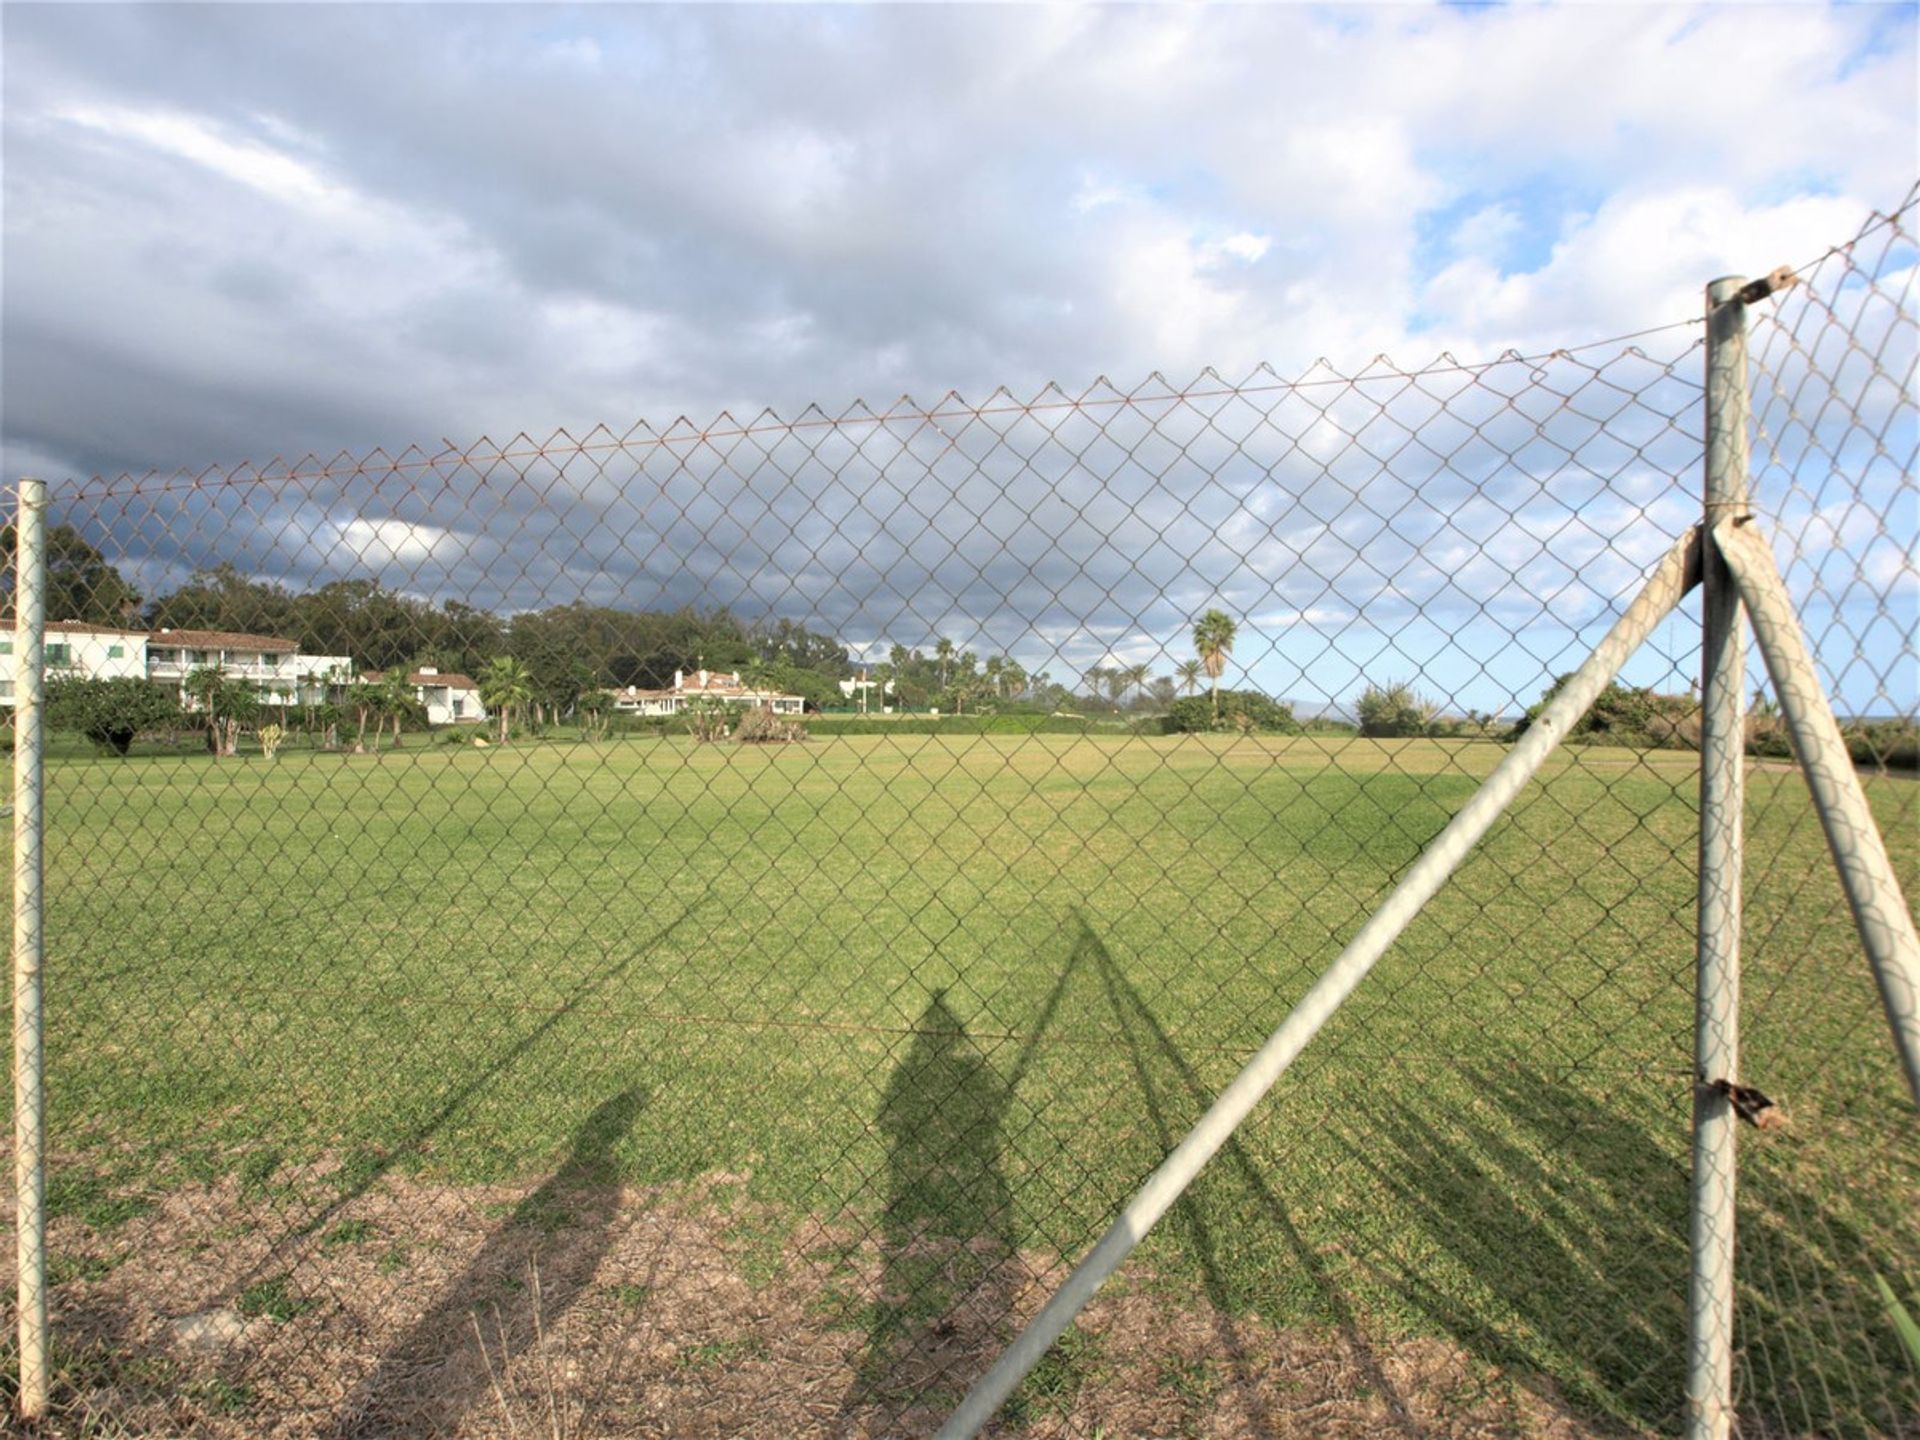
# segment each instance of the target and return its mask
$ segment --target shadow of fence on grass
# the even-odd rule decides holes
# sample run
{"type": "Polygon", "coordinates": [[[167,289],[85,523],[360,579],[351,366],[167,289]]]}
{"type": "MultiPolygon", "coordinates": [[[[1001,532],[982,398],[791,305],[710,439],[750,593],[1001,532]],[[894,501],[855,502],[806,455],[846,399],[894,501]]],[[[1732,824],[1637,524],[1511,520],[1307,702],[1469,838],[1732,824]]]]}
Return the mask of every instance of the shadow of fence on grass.
{"type": "MultiPolygon", "coordinates": [[[[1362,1331],[1352,1307],[1313,1246],[1302,1235],[1287,1206],[1236,1137],[1228,1141],[1163,1222],[1181,1237],[1185,1250],[1200,1269],[1202,1285],[1213,1313],[1217,1341],[1250,1411],[1247,1417],[1255,1435],[1279,1434],[1292,1423],[1268,1412],[1257,1377],[1262,1364],[1247,1352],[1230,1318],[1248,1308],[1247,1298],[1230,1277],[1221,1256],[1221,1241],[1204,1201],[1207,1192],[1223,1184],[1236,1184],[1253,1204],[1254,1222],[1270,1226],[1309,1280],[1351,1359],[1386,1406],[1385,1432],[1414,1436],[1422,1430],[1362,1331]]],[[[1215,1097],[1086,919],[1076,912],[1076,955],[1087,959],[1101,979],[1161,1152],[1170,1151],[1215,1097]]]]}
{"type": "Polygon", "coordinates": [[[625,975],[641,957],[652,955],[693,917],[694,907],[690,907],[648,936],[624,941],[607,963],[582,977],[538,1022],[453,1085],[421,1117],[376,1150],[363,1150],[347,1158],[336,1184],[337,1195],[308,1215],[290,1233],[291,1240],[312,1236],[407,1157],[416,1154],[466,1106],[571,1017],[581,1012],[587,1000],[625,975]]]}
{"type": "MultiPolygon", "coordinates": [[[[605,1099],[576,1129],[564,1161],[546,1181],[520,1201],[486,1238],[481,1249],[344,1403],[334,1433],[337,1438],[452,1434],[470,1409],[494,1392],[495,1378],[505,1375],[514,1361],[554,1326],[592,1280],[611,1245],[619,1194],[613,1150],[629,1133],[647,1098],[637,1086],[605,1099]]],[[[575,1408],[590,1407],[593,1399],[575,1386],[566,1399],[575,1408]]],[[[498,1417],[511,1429],[513,1416],[498,1417]]]]}
{"type": "Polygon", "coordinates": [[[1478,1358],[1516,1373],[1522,1381],[1551,1374],[1554,1389],[1584,1412],[1638,1427],[1672,1428],[1685,1387],[1688,1180],[1684,1155],[1672,1143],[1662,1149],[1640,1114],[1649,1101],[1646,1081],[1617,1076],[1615,1092],[1590,1072],[1552,1075],[1517,1059],[1505,1065],[1449,1064],[1450,1078],[1465,1084],[1431,1107],[1422,1104],[1414,1074],[1405,1071],[1363,1103],[1373,1144],[1354,1156],[1443,1256],[1445,1264],[1374,1252],[1362,1262],[1420,1314],[1478,1358]]]}

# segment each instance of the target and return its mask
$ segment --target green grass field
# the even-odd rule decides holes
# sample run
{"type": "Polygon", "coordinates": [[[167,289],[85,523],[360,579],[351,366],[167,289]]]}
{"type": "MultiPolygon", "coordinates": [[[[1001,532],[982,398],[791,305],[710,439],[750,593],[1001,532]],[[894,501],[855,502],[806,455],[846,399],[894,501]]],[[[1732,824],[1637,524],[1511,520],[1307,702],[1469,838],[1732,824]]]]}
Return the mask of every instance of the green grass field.
{"type": "MultiPolygon", "coordinates": [[[[1081,1251],[1505,751],[1469,742],[877,736],[764,749],[657,739],[473,749],[417,742],[386,756],[60,758],[49,766],[48,1015],[55,1210],[107,1228],[166,1188],[335,1160],[344,1187],[398,1173],[474,1183],[539,1176],[565,1161],[585,1120],[615,1096],[638,1094],[635,1119],[603,1147],[608,1176],[647,1183],[742,1171],[771,1214],[826,1217],[889,1234],[932,1225],[1051,1255],[1081,1251]],[[991,1182],[926,1187],[958,1155],[991,1182]]],[[[1133,1280],[1283,1324],[1448,1338],[1627,1430],[1671,1427],[1683,1362],[1694,845],[1693,756],[1590,749],[1558,757],[1139,1255],[1133,1280]]],[[[1745,1073],[1793,1113],[1786,1132],[1744,1134],[1742,1404],[1782,1434],[1891,1431],[1917,1398],[1873,1297],[1873,1270],[1920,1288],[1920,1160],[1874,994],[1795,775],[1753,771],[1745,1073]]],[[[1910,895],[1920,883],[1913,782],[1868,780],[1910,895]]]]}

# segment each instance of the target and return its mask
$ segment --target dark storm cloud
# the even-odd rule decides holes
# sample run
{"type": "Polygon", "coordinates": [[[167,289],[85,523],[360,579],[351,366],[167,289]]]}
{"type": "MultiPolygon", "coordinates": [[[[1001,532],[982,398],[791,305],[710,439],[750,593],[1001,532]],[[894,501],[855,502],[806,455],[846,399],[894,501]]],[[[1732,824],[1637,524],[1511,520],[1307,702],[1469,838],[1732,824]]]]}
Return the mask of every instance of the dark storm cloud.
{"type": "MultiPolygon", "coordinates": [[[[1796,13],[1765,43],[1713,12],[1561,15],[897,8],[7,7],[5,464],[75,476],[471,444],[672,420],[829,404],[1015,390],[1109,373],[1128,390],[1155,368],[1184,381],[1212,362],[1236,377],[1264,356],[1299,374],[1315,354],[1419,353],[1542,348],[1690,314],[1722,248],[1798,251],[1835,240],[1910,160],[1912,32],[1844,12],[1796,13]],[[1703,112],[1670,83],[1710,53],[1751,80],[1721,108],[1703,112]],[[1519,217],[1558,216],[1533,271],[1502,272],[1519,217]],[[1751,124],[1787,109],[1804,121],[1757,151],[1751,124]],[[1550,103],[1577,80],[1592,104],[1550,103]],[[1436,241],[1422,217],[1460,216],[1436,241]]],[[[1520,384],[1530,401],[1355,391],[1323,417],[1302,389],[1276,428],[1223,403],[1211,429],[1179,407],[1045,427],[1058,413],[779,433],[467,467],[89,502],[148,593],[219,560],[295,585],[353,572],[502,609],[557,602],[714,603],[808,619],[858,640],[924,643],[940,632],[1063,667],[1177,651],[1196,610],[1221,602],[1249,619],[1248,658],[1314,630],[1427,664],[1465,624],[1581,626],[1611,606],[1675,524],[1672,475],[1688,470],[1657,365],[1631,379],[1653,401],[1600,418],[1598,392],[1570,406],[1553,378],[1520,384]]]]}

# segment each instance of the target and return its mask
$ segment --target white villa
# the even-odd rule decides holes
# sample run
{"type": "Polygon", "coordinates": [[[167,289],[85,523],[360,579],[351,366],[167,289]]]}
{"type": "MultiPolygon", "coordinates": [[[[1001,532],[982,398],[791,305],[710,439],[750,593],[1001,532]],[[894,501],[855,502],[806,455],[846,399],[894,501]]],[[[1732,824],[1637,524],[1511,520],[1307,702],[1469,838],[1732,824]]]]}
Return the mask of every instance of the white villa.
{"type": "Polygon", "coordinates": [[[253,684],[263,704],[286,707],[325,702],[334,690],[352,681],[353,671],[350,656],[301,654],[295,642],[274,637],[230,632],[162,628],[145,636],[146,678],[176,688],[189,709],[194,704],[186,689],[186,678],[196,670],[217,668],[230,678],[253,684]]]}
{"type": "MultiPolygon", "coordinates": [[[[284,707],[323,702],[353,679],[350,657],[301,654],[294,642],[266,636],[182,629],[132,631],[81,621],[48,621],[45,633],[45,659],[49,681],[67,675],[90,679],[148,679],[174,689],[188,709],[195,703],[186,690],[186,679],[194,670],[219,667],[228,677],[252,684],[264,705],[284,707]]],[[[0,706],[12,708],[16,699],[14,643],[11,617],[0,618],[0,706]]]]}
{"type": "MultiPolygon", "coordinates": [[[[435,725],[485,722],[489,717],[480,697],[478,684],[469,676],[453,672],[441,672],[433,667],[423,667],[407,675],[408,682],[426,713],[429,723],[435,725]]],[[[378,684],[385,678],[381,672],[368,672],[363,678],[369,683],[378,684]]]]}
{"type": "Polygon", "coordinates": [[[666,690],[644,690],[630,686],[612,692],[614,708],[623,713],[646,715],[675,715],[695,700],[708,699],[741,706],[768,706],[777,714],[800,714],[804,708],[803,696],[745,685],[738,672],[715,672],[703,669],[692,672],[675,670],[673,688],[666,690]]]}
{"type": "MultiPolygon", "coordinates": [[[[147,678],[147,633],[123,630],[77,621],[52,621],[45,627],[44,652],[49,679],[62,674],[77,674],[92,678],[147,678]]],[[[16,676],[12,622],[8,617],[4,634],[0,634],[0,704],[10,708],[15,702],[16,676]]]]}

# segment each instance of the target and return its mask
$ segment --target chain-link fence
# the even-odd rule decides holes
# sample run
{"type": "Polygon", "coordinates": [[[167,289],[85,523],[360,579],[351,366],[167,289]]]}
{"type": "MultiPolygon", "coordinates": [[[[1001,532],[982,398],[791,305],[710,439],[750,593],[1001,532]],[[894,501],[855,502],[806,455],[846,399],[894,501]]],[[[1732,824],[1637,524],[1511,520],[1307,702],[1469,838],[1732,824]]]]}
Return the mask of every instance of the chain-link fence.
{"type": "MultiPolygon", "coordinates": [[[[45,802],[47,1179],[55,1434],[881,1436],[932,1432],[1501,759],[1702,512],[1701,326],[1540,355],[1248,377],[872,407],[54,483],[49,490],[45,802]]],[[[994,1433],[1042,1435],[1669,1434],[1685,1421],[1702,632],[1692,603],[1663,622],[1471,857],[1002,1411],[994,1433]]],[[[1916,1129],[1873,982],[1780,721],[1762,690],[1749,723],[1743,1073],[1790,1123],[1742,1131],[1734,1404],[1742,1435],[1920,1434],[1920,1391],[1875,1277],[1912,1306],[1920,1285],[1916,1129]]],[[[1753,308],[1754,492],[1903,885],[1917,888],[1913,228],[1905,208],[1753,308]]]]}

